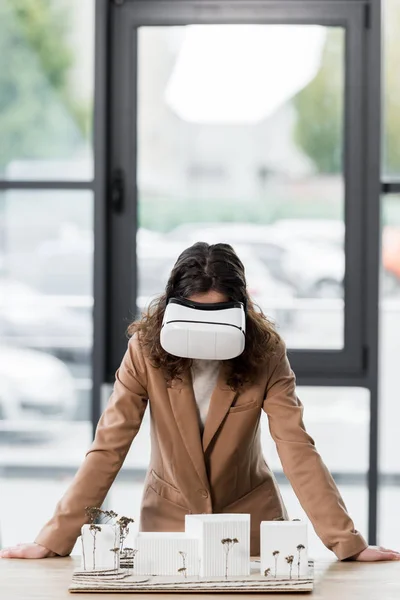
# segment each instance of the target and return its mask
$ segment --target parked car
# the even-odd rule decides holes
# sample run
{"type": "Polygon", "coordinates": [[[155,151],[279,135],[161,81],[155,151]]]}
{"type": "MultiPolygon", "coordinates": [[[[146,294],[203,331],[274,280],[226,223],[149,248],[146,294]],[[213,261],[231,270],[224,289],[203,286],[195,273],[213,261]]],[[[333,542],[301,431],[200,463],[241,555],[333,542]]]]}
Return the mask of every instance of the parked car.
{"type": "Polygon", "coordinates": [[[226,242],[233,245],[240,243],[250,246],[276,279],[281,281],[290,286],[295,290],[297,296],[313,298],[326,297],[334,297],[339,298],[343,296],[343,284],[345,263],[343,250],[331,245],[297,239],[272,225],[261,225],[249,223],[235,223],[188,224],[177,228],[168,234],[169,239],[178,240],[184,238],[189,243],[200,240],[211,243],[226,242]]]}
{"type": "Polygon", "coordinates": [[[178,257],[185,247],[183,243],[176,243],[168,239],[161,234],[145,231],[139,230],[137,238],[138,289],[138,293],[137,304],[139,311],[143,311],[153,297],[161,293],[165,287],[169,273],[178,257]]]}
{"type": "Polygon", "coordinates": [[[39,351],[2,345],[0,349],[0,420],[14,421],[18,425],[18,421],[34,417],[38,419],[47,418],[67,419],[75,413],[77,399],[73,377],[64,363],[55,357],[39,351]]]}
{"type": "Polygon", "coordinates": [[[239,244],[250,246],[257,255],[263,262],[274,278],[290,285],[290,284],[283,270],[283,260],[287,251],[287,245],[282,244],[281,240],[274,235],[273,227],[248,223],[200,223],[199,226],[196,224],[188,224],[178,227],[168,234],[175,239],[185,239],[190,243],[197,241],[204,241],[210,243],[226,242],[232,245],[239,244]]]}
{"type": "Polygon", "coordinates": [[[275,230],[283,235],[288,236],[294,239],[311,243],[323,243],[328,245],[332,245],[342,250],[344,249],[345,228],[345,224],[343,220],[335,219],[327,219],[317,218],[313,219],[301,218],[296,219],[281,219],[273,223],[275,230]]]}
{"type": "Polygon", "coordinates": [[[66,360],[89,360],[92,344],[92,319],[90,311],[81,313],[74,310],[57,302],[55,297],[44,295],[26,284],[3,276],[0,280],[0,333],[3,341],[18,346],[42,350],[66,360]]]}
{"type": "Polygon", "coordinates": [[[80,229],[70,223],[65,223],[61,229],[57,238],[44,240],[38,246],[32,258],[37,270],[34,284],[41,293],[48,295],[89,297],[93,295],[93,268],[94,246],[93,231],[80,229]]]}
{"type": "Polygon", "coordinates": [[[285,273],[288,278],[296,287],[298,296],[306,298],[343,298],[344,292],[345,256],[343,251],[334,248],[318,242],[311,244],[307,242],[295,241],[290,243],[290,252],[287,253],[283,261],[283,268],[285,273]]]}
{"type": "MultiPolygon", "coordinates": [[[[249,293],[255,301],[269,317],[277,322],[280,326],[284,327],[291,323],[293,318],[293,302],[294,298],[293,289],[286,284],[276,280],[265,265],[256,255],[251,248],[243,244],[235,244],[235,249],[238,253],[245,266],[249,293]]],[[[139,283],[139,288],[142,292],[138,298],[138,308],[142,311],[154,296],[162,293],[172,268],[179,255],[191,242],[173,240],[166,236],[158,239],[158,243],[148,247],[138,245],[139,283]],[[150,272],[152,285],[145,287],[144,280],[148,284],[150,280],[149,276],[150,272]]]]}
{"type": "Polygon", "coordinates": [[[278,326],[284,328],[293,324],[295,316],[294,297],[294,293],[292,287],[274,278],[267,266],[259,259],[251,247],[243,244],[234,244],[234,248],[244,265],[245,269],[248,291],[251,297],[267,316],[276,322],[278,326]]]}

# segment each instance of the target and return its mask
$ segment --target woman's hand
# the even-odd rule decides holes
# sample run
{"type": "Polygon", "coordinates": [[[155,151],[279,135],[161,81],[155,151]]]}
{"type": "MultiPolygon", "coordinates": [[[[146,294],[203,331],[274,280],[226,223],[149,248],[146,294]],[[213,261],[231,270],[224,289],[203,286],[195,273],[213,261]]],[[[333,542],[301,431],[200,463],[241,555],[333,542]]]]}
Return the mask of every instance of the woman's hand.
{"type": "Polygon", "coordinates": [[[352,560],[363,562],[388,561],[400,560],[400,553],[395,551],[384,548],[380,546],[369,546],[358,554],[352,557],[352,560]]]}
{"type": "Polygon", "coordinates": [[[57,554],[41,545],[34,543],[27,544],[18,544],[18,545],[0,550],[0,558],[18,558],[37,559],[53,557],[58,556],[57,554]]]}

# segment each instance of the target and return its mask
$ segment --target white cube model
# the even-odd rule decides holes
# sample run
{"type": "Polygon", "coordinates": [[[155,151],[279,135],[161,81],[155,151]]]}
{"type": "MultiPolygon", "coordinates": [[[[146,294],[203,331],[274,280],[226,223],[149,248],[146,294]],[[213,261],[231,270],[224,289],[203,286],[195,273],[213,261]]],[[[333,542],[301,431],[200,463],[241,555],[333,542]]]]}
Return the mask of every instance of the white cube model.
{"type": "Polygon", "coordinates": [[[250,575],[250,514],[199,514],[199,515],[185,515],[185,530],[188,537],[199,539],[200,577],[215,577],[246,576],[250,575]]]}
{"type": "Polygon", "coordinates": [[[119,527],[114,525],[108,524],[90,525],[85,523],[81,530],[81,543],[82,553],[81,568],[88,571],[97,570],[119,569],[119,552],[112,549],[119,549],[120,541],[120,536],[119,527]]]}
{"type": "Polygon", "coordinates": [[[199,544],[197,539],[192,538],[184,533],[178,532],[141,532],[136,535],[133,548],[136,552],[133,568],[133,575],[148,575],[181,576],[185,578],[191,576],[198,576],[199,572],[199,544]]]}
{"type": "Polygon", "coordinates": [[[302,578],[308,576],[308,554],[307,523],[299,521],[262,521],[260,528],[260,557],[261,575],[271,578],[290,579],[302,578]]]}

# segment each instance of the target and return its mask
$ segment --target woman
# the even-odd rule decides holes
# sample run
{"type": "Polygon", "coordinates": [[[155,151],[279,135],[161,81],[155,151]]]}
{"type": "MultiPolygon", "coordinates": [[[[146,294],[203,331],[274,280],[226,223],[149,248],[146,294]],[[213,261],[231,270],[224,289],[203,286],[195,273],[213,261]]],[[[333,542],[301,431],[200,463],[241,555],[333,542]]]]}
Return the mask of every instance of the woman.
{"type": "Polygon", "coordinates": [[[130,338],[127,351],[117,372],[112,396],[98,424],[95,439],[72,483],[58,504],[53,517],[42,529],[33,544],[25,544],[3,551],[0,556],[10,558],[41,558],[70,553],[86,520],[84,508],[89,505],[100,506],[113,482],[138,431],[148,402],[151,408],[151,461],[144,486],[139,527],[144,531],[183,531],[186,513],[236,512],[251,514],[251,554],[259,554],[259,527],[262,520],[289,519],[274,477],[263,457],[260,439],[260,416],[263,409],[268,416],[270,431],[277,447],[284,471],[321,540],[341,560],[349,558],[364,561],[400,559],[400,553],[370,546],[356,530],[333,480],[305,429],[302,418],[303,408],[295,393],[295,378],[288,361],[284,344],[267,318],[255,308],[247,292],[244,266],[230,245],[197,243],[183,252],[175,264],[163,295],[152,304],[146,316],[129,326],[130,338]],[[160,331],[167,303],[171,297],[206,303],[241,301],[246,307],[246,331],[244,351],[236,358],[222,361],[181,358],[165,352],[160,341],[160,331]]]}

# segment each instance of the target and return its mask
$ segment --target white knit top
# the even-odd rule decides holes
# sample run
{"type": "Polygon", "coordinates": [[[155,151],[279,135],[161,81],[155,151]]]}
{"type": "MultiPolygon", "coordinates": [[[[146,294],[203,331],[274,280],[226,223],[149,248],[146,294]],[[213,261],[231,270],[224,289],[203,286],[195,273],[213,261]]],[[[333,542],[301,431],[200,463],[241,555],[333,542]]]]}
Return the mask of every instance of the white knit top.
{"type": "Polygon", "coordinates": [[[191,369],[194,393],[198,411],[200,429],[203,430],[205,423],[212,393],[216,385],[220,366],[220,361],[216,360],[201,360],[197,359],[193,361],[193,365],[191,369]]]}

